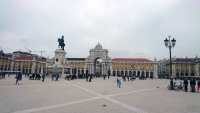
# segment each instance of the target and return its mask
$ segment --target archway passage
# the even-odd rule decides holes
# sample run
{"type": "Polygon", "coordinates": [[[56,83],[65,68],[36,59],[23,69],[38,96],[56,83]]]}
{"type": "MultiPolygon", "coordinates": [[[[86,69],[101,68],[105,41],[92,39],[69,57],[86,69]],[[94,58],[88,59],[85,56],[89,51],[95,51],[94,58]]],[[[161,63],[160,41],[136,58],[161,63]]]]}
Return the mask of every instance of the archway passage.
{"type": "Polygon", "coordinates": [[[132,71],[129,71],[129,76],[133,76],[133,75],[132,71]]]}
{"type": "Polygon", "coordinates": [[[188,72],[187,73],[186,71],[185,76],[188,76],[188,72]]]}
{"type": "Polygon", "coordinates": [[[150,78],[153,78],[153,72],[150,72],[150,78]]]}
{"type": "Polygon", "coordinates": [[[116,72],[114,70],[113,72],[113,76],[116,76],[116,72]]]}
{"type": "Polygon", "coordinates": [[[179,73],[177,71],[176,76],[176,78],[179,78],[179,73]]]}
{"type": "Polygon", "coordinates": [[[149,78],[149,72],[146,72],[146,78],[149,78]]]}
{"type": "Polygon", "coordinates": [[[117,76],[119,76],[120,75],[118,70],[117,72],[117,76]]]}
{"type": "Polygon", "coordinates": [[[137,77],[140,77],[140,71],[137,72],[137,77]]]}
{"type": "Polygon", "coordinates": [[[183,72],[182,74],[181,72],[181,76],[184,76],[183,72]]]}
{"type": "Polygon", "coordinates": [[[102,59],[99,57],[97,57],[94,61],[94,74],[97,75],[102,75],[102,59]]]}
{"type": "Polygon", "coordinates": [[[133,74],[133,76],[136,76],[136,71],[134,71],[133,74]]]}

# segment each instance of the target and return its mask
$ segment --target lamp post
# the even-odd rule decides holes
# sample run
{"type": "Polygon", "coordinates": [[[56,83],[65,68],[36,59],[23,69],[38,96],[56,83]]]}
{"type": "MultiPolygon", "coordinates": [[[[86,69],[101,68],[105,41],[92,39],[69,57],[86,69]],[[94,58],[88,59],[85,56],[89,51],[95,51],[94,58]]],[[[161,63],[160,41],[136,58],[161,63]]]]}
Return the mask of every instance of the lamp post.
{"type": "Polygon", "coordinates": [[[172,72],[172,68],[171,55],[171,48],[175,46],[176,42],[177,41],[173,38],[174,39],[170,41],[170,37],[171,37],[169,34],[168,38],[169,36],[169,41],[167,38],[164,40],[165,46],[169,48],[170,56],[170,72],[169,77],[171,80],[172,72]]]}

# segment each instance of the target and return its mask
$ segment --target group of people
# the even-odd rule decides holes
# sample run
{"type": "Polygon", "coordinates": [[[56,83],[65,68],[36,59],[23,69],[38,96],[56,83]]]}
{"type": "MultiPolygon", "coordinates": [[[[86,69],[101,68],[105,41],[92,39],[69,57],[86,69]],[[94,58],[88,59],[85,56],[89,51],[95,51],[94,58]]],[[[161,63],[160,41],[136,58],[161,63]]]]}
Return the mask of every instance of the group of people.
{"type": "Polygon", "coordinates": [[[86,74],[86,82],[89,82],[87,81],[91,82],[92,77],[93,79],[92,74],[86,74]],[[88,79],[89,79],[89,80],[88,81],[88,79]]]}
{"type": "MultiPolygon", "coordinates": [[[[190,84],[190,92],[195,93],[196,92],[196,88],[199,93],[200,85],[200,78],[198,78],[197,82],[195,78],[191,78],[189,83],[187,78],[185,78],[183,82],[183,85],[185,86],[183,86],[185,90],[185,92],[188,92],[188,84],[190,84]],[[196,87],[197,84],[197,89],[196,87]]],[[[173,78],[170,79],[171,90],[175,89],[174,88],[174,85],[173,78]]]]}
{"type": "MultiPolygon", "coordinates": [[[[29,79],[32,80],[40,80],[41,78],[41,77],[40,73],[33,73],[30,77],[29,75],[29,79]]],[[[26,75],[25,76],[26,78],[26,75]]]]}
{"type": "Polygon", "coordinates": [[[52,78],[52,80],[53,82],[55,77],[55,81],[58,81],[59,75],[60,74],[51,74],[52,78]]]}
{"type": "MultiPolygon", "coordinates": [[[[196,82],[195,78],[191,78],[190,83],[190,92],[195,93],[196,91],[196,87],[195,89],[196,83],[196,82]]],[[[184,84],[185,92],[188,92],[188,85],[189,83],[186,77],[183,83],[184,84]]],[[[197,84],[197,90],[199,93],[200,85],[200,79],[198,79],[197,84]]]]}
{"type": "Polygon", "coordinates": [[[73,74],[73,75],[70,74],[65,76],[65,80],[73,80],[77,78],[77,76],[73,74]]]}

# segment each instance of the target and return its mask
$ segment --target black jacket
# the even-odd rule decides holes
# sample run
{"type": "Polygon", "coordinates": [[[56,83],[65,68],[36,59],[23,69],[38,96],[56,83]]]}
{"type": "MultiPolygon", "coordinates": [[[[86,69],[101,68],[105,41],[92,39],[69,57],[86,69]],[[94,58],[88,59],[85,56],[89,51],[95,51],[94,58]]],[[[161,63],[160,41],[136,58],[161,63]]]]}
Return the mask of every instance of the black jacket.
{"type": "Polygon", "coordinates": [[[184,85],[188,85],[188,81],[186,80],[184,80],[184,85]]]}
{"type": "Polygon", "coordinates": [[[198,81],[198,87],[200,85],[200,81],[198,81]]]}

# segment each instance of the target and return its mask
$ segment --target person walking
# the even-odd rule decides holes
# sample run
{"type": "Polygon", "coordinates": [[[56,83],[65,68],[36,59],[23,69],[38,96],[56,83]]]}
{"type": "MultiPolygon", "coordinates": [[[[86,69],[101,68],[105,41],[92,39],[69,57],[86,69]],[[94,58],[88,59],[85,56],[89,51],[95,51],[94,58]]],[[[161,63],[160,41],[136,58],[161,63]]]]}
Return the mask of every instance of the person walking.
{"type": "Polygon", "coordinates": [[[86,74],[86,82],[88,82],[88,74],[86,74]]]}
{"type": "Polygon", "coordinates": [[[188,82],[186,77],[184,81],[185,92],[189,92],[187,91],[188,89],[188,82]]]}
{"type": "Polygon", "coordinates": [[[195,93],[196,92],[195,89],[196,81],[197,80],[193,79],[192,84],[192,92],[195,93]]]}
{"type": "Polygon", "coordinates": [[[91,82],[92,76],[92,74],[90,74],[89,78],[89,82],[91,82]]]}
{"type": "Polygon", "coordinates": [[[127,79],[129,82],[129,76],[127,74],[127,79]]]}
{"type": "Polygon", "coordinates": [[[54,74],[51,74],[52,78],[52,81],[54,81],[54,74]]]}
{"type": "Polygon", "coordinates": [[[192,92],[192,84],[193,78],[191,78],[190,83],[190,92],[192,92]]]}
{"type": "Polygon", "coordinates": [[[44,72],[42,75],[42,82],[44,82],[45,76],[44,72]]]}
{"type": "Polygon", "coordinates": [[[197,90],[199,94],[200,84],[200,79],[199,77],[197,85],[197,90]]]}
{"type": "Polygon", "coordinates": [[[59,75],[60,74],[57,74],[55,75],[56,79],[55,81],[58,81],[59,75]]]}
{"type": "Polygon", "coordinates": [[[117,82],[117,87],[121,88],[121,82],[122,78],[119,76],[118,75],[117,82]]]}
{"type": "Polygon", "coordinates": [[[15,77],[16,81],[16,84],[18,84],[18,75],[17,73],[15,77]]]}

